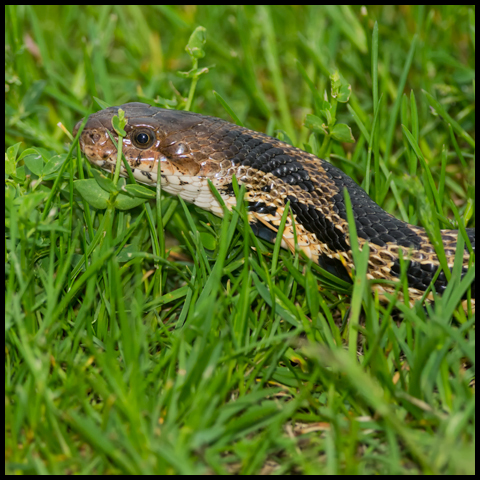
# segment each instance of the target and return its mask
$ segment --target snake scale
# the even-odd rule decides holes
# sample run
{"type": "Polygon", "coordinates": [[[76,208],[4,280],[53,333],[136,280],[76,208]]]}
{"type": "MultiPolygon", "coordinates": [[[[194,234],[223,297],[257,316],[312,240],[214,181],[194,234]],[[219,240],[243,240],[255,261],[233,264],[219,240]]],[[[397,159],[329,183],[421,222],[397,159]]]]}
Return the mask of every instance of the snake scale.
{"type": "MultiPolygon", "coordinates": [[[[400,274],[399,249],[410,261],[407,271],[410,299],[420,299],[439,269],[439,260],[425,229],[403,222],[386,212],[369,197],[364,190],[342,171],[324,160],[267,135],[241,127],[218,118],[188,112],[158,108],[142,103],[129,103],[116,107],[107,108],[90,116],[79,139],[81,149],[91,163],[112,172],[116,163],[117,152],[106,131],[110,131],[117,140],[111,121],[120,108],[125,112],[127,136],[123,139],[123,152],[137,181],[149,185],[156,185],[158,167],[160,163],[162,189],[221,217],[223,210],[211,192],[207,179],[212,181],[229,209],[237,204],[231,181],[234,174],[239,184],[245,184],[250,223],[255,234],[266,241],[274,242],[284,209],[288,200],[294,217],[298,245],[308,257],[335,276],[350,282],[353,263],[343,190],[347,189],[350,195],[360,248],[369,241],[370,252],[367,275],[371,279],[396,280],[400,274]]],[[[458,234],[458,230],[441,230],[442,238],[449,267],[453,265],[458,234]]],[[[294,250],[294,234],[292,220],[289,216],[282,238],[282,247],[294,250]]],[[[441,294],[448,284],[443,270],[434,283],[435,290],[441,294]]],[[[465,246],[463,261],[463,275],[467,271],[470,254],[465,246]]],[[[374,286],[381,293],[393,291],[393,287],[381,283],[374,286]]],[[[467,229],[467,236],[475,249],[475,229],[467,229]]],[[[475,287],[472,283],[471,294],[475,298],[475,287]]],[[[75,136],[80,125],[80,121],[73,130],[75,136]]],[[[121,175],[127,175],[123,164],[121,175]]]]}

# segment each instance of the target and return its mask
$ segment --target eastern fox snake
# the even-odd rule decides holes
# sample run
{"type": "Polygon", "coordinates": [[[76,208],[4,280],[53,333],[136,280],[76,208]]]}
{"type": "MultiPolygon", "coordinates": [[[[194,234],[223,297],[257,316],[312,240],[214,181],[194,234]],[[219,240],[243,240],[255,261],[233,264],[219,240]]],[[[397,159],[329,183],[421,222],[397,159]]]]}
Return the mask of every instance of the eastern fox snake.
{"type": "MultiPolygon", "coordinates": [[[[119,108],[125,111],[127,137],[123,139],[123,151],[135,178],[141,183],[151,185],[156,183],[158,161],[160,161],[162,189],[221,217],[223,210],[211,192],[207,180],[211,179],[229,209],[236,204],[231,177],[235,175],[240,185],[245,183],[250,223],[256,235],[271,242],[275,241],[282,214],[288,200],[295,219],[298,245],[308,257],[339,278],[349,281],[353,263],[343,191],[344,186],[350,194],[360,248],[368,240],[370,252],[367,276],[371,279],[395,280],[400,275],[399,248],[410,261],[407,271],[410,298],[416,299],[421,297],[431,282],[440,264],[433,246],[424,229],[401,221],[384,211],[347,175],[326,161],[267,135],[238,126],[217,118],[183,111],[162,109],[139,103],[129,103],[116,107],[109,107],[90,116],[80,137],[80,147],[90,162],[111,172],[116,162],[117,152],[107,133],[107,129],[117,138],[111,123],[119,108]]],[[[453,266],[458,230],[442,230],[442,237],[449,268],[453,266]]],[[[282,241],[283,248],[294,249],[294,234],[291,218],[288,218],[282,241]]],[[[442,293],[446,289],[447,281],[443,270],[433,284],[437,292],[442,293]]],[[[463,257],[463,273],[467,270],[470,256],[466,246],[463,257]]],[[[466,229],[469,240],[475,249],[475,229],[466,229]]],[[[393,291],[391,286],[375,285],[380,293],[393,291]]],[[[475,297],[475,288],[473,283],[470,291],[475,297]]],[[[127,174],[122,164],[122,175],[127,174]]],[[[74,129],[75,135],[81,122],[74,129]]]]}

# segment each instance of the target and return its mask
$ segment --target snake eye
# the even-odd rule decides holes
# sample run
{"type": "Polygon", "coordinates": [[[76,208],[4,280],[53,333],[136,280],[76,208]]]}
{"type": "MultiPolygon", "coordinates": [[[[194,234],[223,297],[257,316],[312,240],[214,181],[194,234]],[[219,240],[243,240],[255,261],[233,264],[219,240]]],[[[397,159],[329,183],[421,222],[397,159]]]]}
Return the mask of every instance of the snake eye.
{"type": "Polygon", "coordinates": [[[143,149],[149,148],[153,143],[155,137],[152,131],[148,129],[140,129],[134,131],[131,135],[131,139],[133,144],[137,147],[143,149]]]}

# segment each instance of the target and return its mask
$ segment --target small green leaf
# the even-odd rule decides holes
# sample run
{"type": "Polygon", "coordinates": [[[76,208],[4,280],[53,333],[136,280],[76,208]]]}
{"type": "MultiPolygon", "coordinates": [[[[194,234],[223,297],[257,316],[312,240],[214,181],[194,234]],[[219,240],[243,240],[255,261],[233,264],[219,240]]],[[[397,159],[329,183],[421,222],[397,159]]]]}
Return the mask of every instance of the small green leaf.
{"type": "Polygon", "coordinates": [[[23,151],[19,157],[17,161],[18,161],[24,158],[25,156],[33,154],[38,154],[42,156],[44,163],[47,163],[51,156],[55,154],[54,152],[46,150],[46,149],[39,147],[35,147],[33,148],[29,148],[23,151]]]}
{"type": "Polygon", "coordinates": [[[11,174],[12,178],[21,183],[22,183],[25,181],[26,175],[25,170],[25,166],[23,165],[16,169],[16,172],[13,174],[11,174]]]}
{"type": "Polygon", "coordinates": [[[93,208],[100,209],[106,209],[108,205],[109,194],[99,186],[95,179],[87,179],[83,180],[78,180],[74,181],[74,186],[77,191],[85,201],[89,203],[93,208]]]}
{"type": "Polygon", "coordinates": [[[35,155],[42,154],[35,148],[27,148],[20,154],[17,160],[17,162],[18,162],[27,156],[31,155],[35,155]]]}
{"type": "Polygon", "coordinates": [[[155,191],[143,186],[135,184],[129,184],[122,187],[121,191],[125,191],[134,197],[139,198],[148,199],[152,199],[156,197],[155,191]]]}
{"type": "Polygon", "coordinates": [[[36,175],[40,177],[43,173],[43,168],[44,164],[43,159],[41,155],[37,153],[34,154],[28,155],[24,158],[24,160],[25,164],[30,171],[36,175]]]}
{"type": "Polygon", "coordinates": [[[335,119],[332,115],[331,112],[331,108],[327,109],[322,109],[320,112],[327,122],[328,127],[329,126],[331,126],[335,123],[335,119]]]}
{"type": "Polygon", "coordinates": [[[171,100],[157,95],[155,98],[155,104],[164,107],[173,108],[177,107],[178,103],[178,101],[174,96],[171,100]]]}
{"type": "Polygon", "coordinates": [[[336,93],[337,93],[339,88],[340,88],[341,83],[340,76],[337,70],[332,74],[330,75],[330,79],[332,84],[331,89],[331,93],[332,97],[336,97],[336,93]]]}
{"type": "Polygon", "coordinates": [[[122,249],[116,258],[119,263],[124,263],[131,260],[134,256],[136,253],[138,256],[138,246],[133,244],[126,244],[122,249]]]}
{"type": "Polygon", "coordinates": [[[205,51],[202,49],[205,44],[206,40],[206,30],[203,26],[198,26],[194,31],[190,37],[189,41],[185,49],[192,58],[203,58],[205,55],[205,51]]]}
{"type": "Polygon", "coordinates": [[[101,172],[97,170],[92,169],[92,173],[97,184],[105,191],[109,193],[114,193],[119,191],[119,190],[112,180],[105,175],[101,172]]]}
{"type": "Polygon", "coordinates": [[[5,153],[5,174],[8,175],[14,175],[16,172],[16,168],[15,161],[10,161],[8,157],[7,153],[5,153]]]}
{"type": "Polygon", "coordinates": [[[317,116],[311,114],[307,114],[304,123],[305,127],[311,130],[321,133],[325,135],[328,135],[327,126],[322,120],[322,119],[317,116]]]}
{"type": "Polygon", "coordinates": [[[187,72],[176,71],[177,75],[183,78],[193,78],[198,77],[201,75],[209,72],[209,69],[215,67],[215,65],[209,65],[211,66],[200,68],[195,68],[187,72]]]}
{"type": "Polygon", "coordinates": [[[22,142],[18,142],[7,149],[7,155],[9,159],[15,161],[18,153],[19,148],[22,142]]]}
{"type": "Polygon", "coordinates": [[[120,210],[128,210],[137,207],[148,200],[141,198],[133,198],[124,194],[120,194],[116,196],[114,204],[115,207],[120,210]]]}
{"type": "Polygon", "coordinates": [[[61,155],[56,155],[50,158],[43,168],[43,175],[48,175],[58,170],[67,158],[67,154],[59,154],[61,155]]]}
{"type": "Polygon", "coordinates": [[[355,141],[354,136],[353,138],[352,132],[349,126],[345,124],[338,124],[336,125],[335,125],[331,132],[331,135],[334,139],[344,143],[354,143],[355,141]]]}
{"type": "Polygon", "coordinates": [[[16,198],[15,197],[14,204],[19,206],[24,212],[29,212],[35,210],[48,196],[48,192],[41,192],[29,193],[28,195],[24,195],[16,198]]]}
{"type": "Polygon", "coordinates": [[[331,92],[331,96],[336,99],[340,102],[345,103],[349,100],[351,92],[351,85],[350,85],[342,80],[337,70],[330,77],[332,83],[331,92]]]}
{"type": "Polygon", "coordinates": [[[200,235],[201,241],[204,247],[209,250],[215,250],[216,246],[217,246],[217,242],[214,236],[211,234],[207,232],[200,232],[200,235]]]}
{"type": "Polygon", "coordinates": [[[340,88],[339,93],[337,99],[339,102],[344,103],[348,102],[349,99],[351,94],[351,85],[343,84],[340,88]]]}
{"type": "Polygon", "coordinates": [[[11,174],[15,174],[16,168],[16,159],[21,142],[18,143],[8,148],[6,153],[5,154],[5,173],[9,175],[11,174]]]}
{"type": "Polygon", "coordinates": [[[118,111],[118,115],[113,116],[112,121],[112,125],[116,133],[120,136],[125,137],[126,135],[124,128],[127,124],[129,120],[125,119],[125,114],[124,110],[120,109],[118,111]]]}

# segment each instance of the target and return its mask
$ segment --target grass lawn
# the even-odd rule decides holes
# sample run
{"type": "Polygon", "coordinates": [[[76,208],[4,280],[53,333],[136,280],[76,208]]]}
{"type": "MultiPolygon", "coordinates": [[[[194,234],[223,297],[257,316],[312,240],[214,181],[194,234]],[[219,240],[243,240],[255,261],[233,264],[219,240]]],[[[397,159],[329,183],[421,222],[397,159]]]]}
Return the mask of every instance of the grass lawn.
{"type": "Polygon", "coordinates": [[[475,9],[470,6],[182,6],[28,6],[6,5],[5,64],[5,467],[6,474],[473,474],[475,470],[475,317],[470,301],[458,303],[475,278],[474,265],[460,281],[457,261],[446,293],[433,304],[411,306],[401,296],[379,301],[365,277],[365,255],[356,251],[357,274],[353,285],[341,283],[302,258],[254,237],[240,197],[238,208],[222,220],[151,188],[152,200],[136,198],[136,207],[120,210],[114,192],[102,206],[79,190],[80,181],[95,178],[69,133],[78,120],[107,105],[136,101],[212,115],[273,135],[332,162],[361,184],[379,205],[402,220],[425,227],[435,241],[441,228],[475,227],[475,9]]]}

